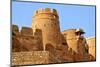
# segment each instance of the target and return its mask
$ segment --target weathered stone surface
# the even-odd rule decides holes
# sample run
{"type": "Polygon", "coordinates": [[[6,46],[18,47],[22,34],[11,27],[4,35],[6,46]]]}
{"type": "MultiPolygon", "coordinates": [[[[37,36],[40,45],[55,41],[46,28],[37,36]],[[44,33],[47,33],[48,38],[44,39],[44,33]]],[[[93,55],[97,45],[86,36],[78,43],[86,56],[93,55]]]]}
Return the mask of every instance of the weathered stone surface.
{"type": "Polygon", "coordinates": [[[87,38],[87,42],[89,47],[89,54],[92,54],[90,56],[91,60],[97,60],[96,59],[96,44],[95,40],[96,42],[95,37],[90,37],[92,38],[87,38]],[[93,58],[94,59],[92,59],[92,58],[93,58]]]}
{"type": "Polygon", "coordinates": [[[26,27],[22,27],[21,32],[22,35],[31,36],[33,36],[33,32],[32,28],[26,27]]]}
{"type": "Polygon", "coordinates": [[[13,36],[12,39],[12,51],[15,52],[20,52],[20,44],[19,40],[15,37],[17,36],[13,36]]]}
{"type": "Polygon", "coordinates": [[[13,52],[12,55],[12,66],[15,65],[26,65],[39,64],[48,64],[49,62],[49,52],[47,51],[31,51],[29,52],[13,52]]]}
{"type": "Polygon", "coordinates": [[[40,51],[40,50],[43,50],[43,43],[42,43],[42,32],[38,30],[37,30],[34,32],[35,33],[35,36],[33,36],[33,34],[32,34],[32,29],[29,28],[24,28],[23,32],[21,34],[13,35],[13,37],[12,37],[12,47],[14,47],[12,49],[14,52],[20,52],[20,51],[40,51]],[[26,34],[31,32],[31,34],[26,34]],[[30,31],[30,32],[27,31],[30,31]],[[26,32],[27,32],[27,33],[26,32]]]}
{"type": "Polygon", "coordinates": [[[12,44],[13,48],[12,48],[14,52],[21,51],[36,51],[43,50],[42,42],[32,36],[28,37],[30,36],[18,36],[20,37],[16,36],[18,37],[13,37],[13,43],[12,44]]]}

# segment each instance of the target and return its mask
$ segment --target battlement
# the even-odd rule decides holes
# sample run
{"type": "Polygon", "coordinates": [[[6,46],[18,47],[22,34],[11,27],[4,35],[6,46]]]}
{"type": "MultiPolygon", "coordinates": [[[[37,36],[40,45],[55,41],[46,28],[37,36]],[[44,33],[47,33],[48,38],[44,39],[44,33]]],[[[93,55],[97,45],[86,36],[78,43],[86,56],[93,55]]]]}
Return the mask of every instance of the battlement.
{"type": "Polygon", "coordinates": [[[35,12],[35,16],[39,14],[53,14],[57,16],[58,16],[58,14],[56,9],[44,8],[46,9],[40,8],[35,12]]]}
{"type": "Polygon", "coordinates": [[[21,31],[19,32],[23,35],[33,35],[33,33],[32,28],[26,27],[22,27],[21,31]]]}
{"type": "Polygon", "coordinates": [[[65,30],[61,33],[67,38],[67,40],[75,38],[76,35],[75,34],[76,29],[67,29],[69,30],[65,30]]]}
{"type": "Polygon", "coordinates": [[[61,33],[63,34],[72,33],[70,32],[75,32],[77,30],[75,29],[68,29],[66,30],[65,30],[61,33]]]}
{"type": "Polygon", "coordinates": [[[22,27],[20,31],[19,28],[17,25],[12,25],[12,34],[19,35],[17,34],[28,36],[33,36],[33,32],[32,28],[28,27],[22,27]]]}

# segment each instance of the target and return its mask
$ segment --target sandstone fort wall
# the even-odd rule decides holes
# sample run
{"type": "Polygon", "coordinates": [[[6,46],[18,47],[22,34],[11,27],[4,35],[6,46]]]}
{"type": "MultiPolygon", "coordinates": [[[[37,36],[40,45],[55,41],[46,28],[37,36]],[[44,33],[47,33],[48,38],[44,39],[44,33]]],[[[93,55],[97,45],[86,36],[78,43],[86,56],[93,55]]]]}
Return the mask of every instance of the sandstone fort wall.
{"type": "Polygon", "coordinates": [[[89,46],[89,52],[95,59],[96,57],[96,41],[95,37],[90,37],[92,38],[87,38],[87,42],[89,46]]]}

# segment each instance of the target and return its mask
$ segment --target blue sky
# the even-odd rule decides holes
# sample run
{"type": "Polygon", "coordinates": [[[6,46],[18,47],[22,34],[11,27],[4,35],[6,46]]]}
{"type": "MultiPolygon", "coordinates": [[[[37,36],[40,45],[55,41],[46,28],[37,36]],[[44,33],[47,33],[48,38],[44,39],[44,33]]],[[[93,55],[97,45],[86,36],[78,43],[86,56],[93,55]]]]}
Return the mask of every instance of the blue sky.
{"type": "Polygon", "coordinates": [[[19,2],[13,1],[12,4],[12,24],[16,24],[17,25],[21,28],[23,26],[31,27],[32,21],[32,16],[34,16],[34,12],[39,8],[47,8],[47,7],[56,9],[58,12],[60,18],[59,19],[60,23],[60,27],[61,31],[63,31],[67,29],[77,28],[81,28],[86,32],[85,37],[88,37],[95,36],[95,22],[96,24],[95,19],[95,6],[85,6],[73,5],[65,4],[67,5],[63,4],[50,4],[42,3],[26,2],[19,2]]]}

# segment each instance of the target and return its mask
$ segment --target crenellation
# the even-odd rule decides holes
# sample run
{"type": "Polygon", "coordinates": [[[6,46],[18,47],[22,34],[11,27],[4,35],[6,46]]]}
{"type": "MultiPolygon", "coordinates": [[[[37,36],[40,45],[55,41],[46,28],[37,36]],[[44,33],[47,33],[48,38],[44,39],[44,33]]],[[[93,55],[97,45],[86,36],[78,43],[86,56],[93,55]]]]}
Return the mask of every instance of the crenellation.
{"type": "MultiPolygon", "coordinates": [[[[42,43],[43,45],[42,40],[42,34],[41,30],[37,29],[35,30],[37,31],[33,32],[32,28],[26,27],[22,27],[20,31],[15,35],[17,36],[13,35],[13,52],[26,51],[33,51],[31,50],[35,51],[39,50],[43,50],[43,48],[42,43]],[[35,33],[35,36],[33,36],[33,33],[35,33]],[[37,45],[38,44],[40,45],[37,45]],[[35,46],[32,46],[33,45],[35,46]]],[[[15,26],[17,26],[16,24],[15,26]]],[[[17,28],[18,30],[18,27],[17,28]]]]}
{"type": "Polygon", "coordinates": [[[41,9],[40,7],[37,11],[38,13],[42,13],[43,11],[42,7],[41,9]]]}
{"type": "Polygon", "coordinates": [[[57,9],[44,8],[46,9],[39,8],[34,14],[35,16],[33,17],[35,17],[42,14],[54,15],[54,17],[59,18],[58,15],[57,11],[55,10],[57,9]]]}
{"type": "Polygon", "coordinates": [[[20,30],[21,35],[32,36],[33,35],[33,31],[32,28],[26,27],[22,27],[21,32],[20,30]]]}
{"type": "Polygon", "coordinates": [[[44,11],[46,13],[51,13],[53,11],[49,8],[45,8],[44,11]]]}

